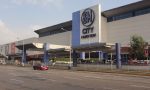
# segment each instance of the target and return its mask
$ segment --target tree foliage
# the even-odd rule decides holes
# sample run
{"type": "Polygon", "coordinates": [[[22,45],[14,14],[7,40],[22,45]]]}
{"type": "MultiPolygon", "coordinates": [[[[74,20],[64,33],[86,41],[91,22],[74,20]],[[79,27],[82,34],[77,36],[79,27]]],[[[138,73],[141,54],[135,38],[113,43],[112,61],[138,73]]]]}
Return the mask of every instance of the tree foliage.
{"type": "Polygon", "coordinates": [[[130,55],[132,59],[136,59],[140,60],[144,59],[144,50],[147,44],[142,37],[137,35],[133,35],[130,39],[131,50],[130,51],[130,55]]]}

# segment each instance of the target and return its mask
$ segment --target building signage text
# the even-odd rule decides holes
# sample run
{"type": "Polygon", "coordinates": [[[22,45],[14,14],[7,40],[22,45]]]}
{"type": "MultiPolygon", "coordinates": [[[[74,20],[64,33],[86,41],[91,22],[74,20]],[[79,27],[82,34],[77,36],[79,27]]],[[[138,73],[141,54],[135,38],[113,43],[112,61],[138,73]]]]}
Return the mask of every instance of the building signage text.
{"type": "Polygon", "coordinates": [[[93,33],[94,27],[95,26],[92,26],[95,20],[95,14],[93,10],[89,8],[85,10],[84,10],[82,14],[81,19],[82,24],[84,27],[82,30],[82,36],[81,37],[82,39],[87,38],[96,37],[96,33],[93,33]]]}

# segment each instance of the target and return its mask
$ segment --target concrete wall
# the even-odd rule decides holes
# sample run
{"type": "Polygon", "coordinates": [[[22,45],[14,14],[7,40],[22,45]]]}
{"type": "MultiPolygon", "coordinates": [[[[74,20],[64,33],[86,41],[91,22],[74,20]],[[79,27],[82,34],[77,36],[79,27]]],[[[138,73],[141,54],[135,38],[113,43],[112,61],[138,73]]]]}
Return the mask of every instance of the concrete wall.
{"type": "Polygon", "coordinates": [[[150,42],[150,14],[144,14],[146,15],[142,15],[138,16],[125,19],[115,21],[111,22],[108,23],[108,41],[109,43],[113,43],[118,42],[123,44],[121,45],[128,45],[130,41],[130,37],[133,35],[138,35],[143,37],[145,41],[150,42]]]}
{"type": "Polygon", "coordinates": [[[71,33],[70,31],[66,32],[61,33],[48,36],[42,37],[41,37],[38,39],[40,43],[41,41],[42,43],[47,42],[51,44],[62,45],[70,45],[71,33]]]}
{"type": "Polygon", "coordinates": [[[25,44],[29,44],[39,42],[38,39],[39,38],[34,37],[32,38],[30,38],[22,40],[16,41],[16,46],[22,45],[25,44]]]}
{"type": "Polygon", "coordinates": [[[101,19],[101,34],[102,42],[107,42],[108,40],[108,31],[107,18],[106,18],[102,16],[101,19]]]}

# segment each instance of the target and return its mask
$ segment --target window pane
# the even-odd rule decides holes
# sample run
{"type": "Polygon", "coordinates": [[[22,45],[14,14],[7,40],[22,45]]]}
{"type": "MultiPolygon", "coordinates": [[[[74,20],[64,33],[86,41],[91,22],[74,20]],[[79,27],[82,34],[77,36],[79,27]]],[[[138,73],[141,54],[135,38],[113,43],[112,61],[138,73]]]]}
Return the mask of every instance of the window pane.
{"type": "Polygon", "coordinates": [[[124,14],[123,14],[115,16],[115,20],[118,20],[128,18],[133,16],[133,14],[131,13],[126,13],[124,14]]]}
{"type": "Polygon", "coordinates": [[[141,15],[145,14],[150,13],[150,8],[146,8],[148,9],[144,9],[136,11],[135,13],[136,17],[137,15],[141,15]]]}

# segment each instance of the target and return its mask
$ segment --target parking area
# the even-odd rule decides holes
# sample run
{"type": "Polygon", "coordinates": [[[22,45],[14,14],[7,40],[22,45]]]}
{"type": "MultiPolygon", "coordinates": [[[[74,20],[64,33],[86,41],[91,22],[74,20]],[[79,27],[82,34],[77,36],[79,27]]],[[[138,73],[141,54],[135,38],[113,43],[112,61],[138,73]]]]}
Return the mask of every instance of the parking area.
{"type": "Polygon", "coordinates": [[[138,76],[124,75],[118,74],[114,74],[95,72],[82,72],[63,70],[59,70],[51,69],[47,71],[35,71],[30,67],[19,67],[21,68],[14,66],[0,66],[1,69],[0,70],[1,75],[0,76],[0,84],[1,90],[134,90],[132,89],[141,90],[149,90],[150,88],[149,86],[150,82],[150,78],[148,77],[138,76]]]}

